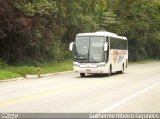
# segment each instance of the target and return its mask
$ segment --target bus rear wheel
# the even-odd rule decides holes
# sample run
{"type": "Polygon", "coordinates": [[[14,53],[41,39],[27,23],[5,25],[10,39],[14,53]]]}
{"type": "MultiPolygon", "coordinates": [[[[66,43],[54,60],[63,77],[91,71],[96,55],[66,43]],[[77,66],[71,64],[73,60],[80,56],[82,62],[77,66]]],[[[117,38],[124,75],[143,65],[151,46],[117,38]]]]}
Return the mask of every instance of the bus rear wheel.
{"type": "Polygon", "coordinates": [[[124,64],[123,62],[122,69],[120,72],[122,75],[124,72],[124,64]]]}
{"type": "Polygon", "coordinates": [[[82,77],[85,77],[85,73],[80,73],[81,78],[82,77]]]}

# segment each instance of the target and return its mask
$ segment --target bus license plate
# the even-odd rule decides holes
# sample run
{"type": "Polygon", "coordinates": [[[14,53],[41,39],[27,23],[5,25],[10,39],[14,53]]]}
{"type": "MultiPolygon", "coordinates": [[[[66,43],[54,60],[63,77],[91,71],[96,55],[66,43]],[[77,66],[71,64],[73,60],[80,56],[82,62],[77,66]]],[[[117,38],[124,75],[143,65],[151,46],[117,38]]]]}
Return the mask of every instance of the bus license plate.
{"type": "Polygon", "coordinates": [[[90,72],[92,70],[90,69],[86,69],[87,72],[90,72]]]}

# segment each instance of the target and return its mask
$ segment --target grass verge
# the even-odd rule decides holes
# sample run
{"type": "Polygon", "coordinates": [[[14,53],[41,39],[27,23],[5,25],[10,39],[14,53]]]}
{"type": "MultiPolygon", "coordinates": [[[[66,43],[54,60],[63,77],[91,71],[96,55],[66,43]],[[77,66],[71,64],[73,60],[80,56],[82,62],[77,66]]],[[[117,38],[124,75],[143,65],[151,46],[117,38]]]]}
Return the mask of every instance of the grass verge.
{"type": "MultiPolygon", "coordinates": [[[[21,77],[23,76],[24,78],[26,74],[38,74],[38,68],[34,66],[28,65],[24,66],[8,66],[4,68],[1,68],[0,71],[0,80],[4,80],[14,78],[21,77]]],[[[66,61],[61,63],[52,63],[54,62],[43,63],[39,64],[40,70],[40,74],[52,73],[66,71],[72,70],[72,61],[68,60],[70,61],[66,61]]]]}
{"type": "Polygon", "coordinates": [[[158,60],[154,59],[144,59],[146,60],[133,61],[129,61],[129,64],[142,64],[152,62],[160,62],[160,60],[156,59],[158,60]]]}
{"type": "Polygon", "coordinates": [[[0,69],[0,80],[4,80],[8,79],[13,78],[21,77],[21,75],[14,72],[3,69],[0,69]]]}
{"type": "MultiPolygon", "coordinates": [[[[6,67],[2,68],[0,68],[0,80],[5,80],[13,78],[21,77],[25,77],[26,74],[38,74],[38,68],[34,66],[30,65],[17,66],[13,66],[7,65],[6,67]]],[[[72,70],[73,68],[72,61],[70,60],[68,61],[67,61],[60,63],[55,63],[51,62],[45,63],[39,63],[40,70],[40,74],[53,73],[59,72],[72,70]]],[[[129,62],[129,64],[142,63],[155,62],[160,60],[147,59],[149,60],[145,60],[133,62],[129,62]]]]}

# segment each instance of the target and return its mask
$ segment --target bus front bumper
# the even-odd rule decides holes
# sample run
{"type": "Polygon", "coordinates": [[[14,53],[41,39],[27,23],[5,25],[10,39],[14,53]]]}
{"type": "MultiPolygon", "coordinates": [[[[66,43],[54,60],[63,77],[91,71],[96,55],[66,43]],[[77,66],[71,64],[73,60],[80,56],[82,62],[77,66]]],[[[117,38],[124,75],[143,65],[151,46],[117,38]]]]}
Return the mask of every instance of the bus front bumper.
{"type": "Polygon", "coordinates": [[[81,73],[89,73],[93,74],[91,73],[96,74],[101,74],[108,73],[108,71],[106,67],[102,67],[90,68],[84,68],[78,67],[74,67],[74,72],[81,73]]]}

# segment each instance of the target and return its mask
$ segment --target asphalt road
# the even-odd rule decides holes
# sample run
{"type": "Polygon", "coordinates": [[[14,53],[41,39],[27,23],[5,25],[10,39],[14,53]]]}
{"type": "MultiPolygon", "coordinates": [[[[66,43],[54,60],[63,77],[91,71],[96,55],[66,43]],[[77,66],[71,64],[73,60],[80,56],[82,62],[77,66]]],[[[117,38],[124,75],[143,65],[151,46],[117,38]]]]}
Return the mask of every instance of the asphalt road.
{"type": "Polygon", "coordinates": [[[78,74],[73,72],[56,75],[45,77],[38,79],[29,79],[13,81],[6,82],[0,83],[0,112],[54,112],[54,113],[59,112],[61,113],[66,112],[86,113],[95,112],[160,112],[160,62],[150,62],[152,63],[138,64],[131,64],[124,74],[114,74],[110,77],[106,77],[103,75],[89,75],[84,78],[80,78],[78,74]]]}

